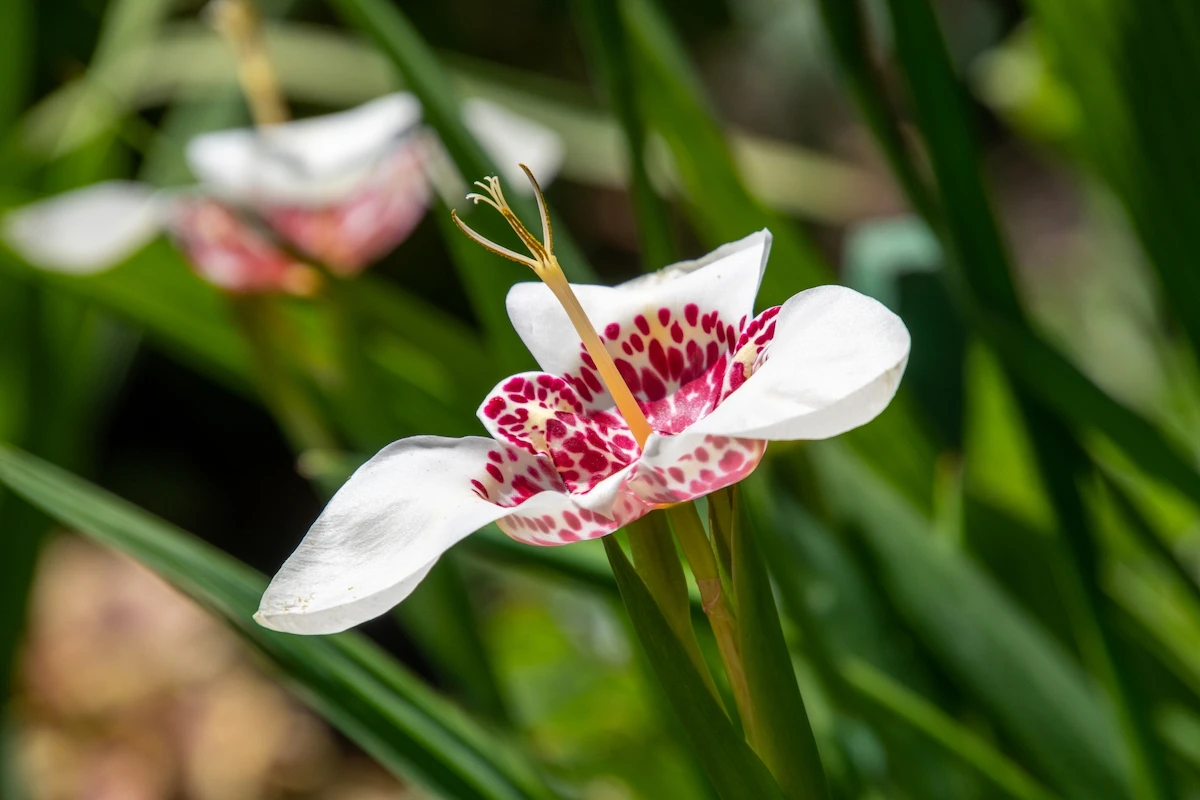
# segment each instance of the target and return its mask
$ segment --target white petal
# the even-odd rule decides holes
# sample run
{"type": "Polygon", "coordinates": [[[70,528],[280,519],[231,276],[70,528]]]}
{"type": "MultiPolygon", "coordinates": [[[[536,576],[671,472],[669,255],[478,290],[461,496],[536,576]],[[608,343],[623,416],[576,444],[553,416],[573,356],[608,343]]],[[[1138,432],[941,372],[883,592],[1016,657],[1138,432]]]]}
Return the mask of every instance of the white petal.
{"type": "Polygon", "coordinates": [[[207,188],[227,200],[252,205],[274,204],[315,205],[337,201],[358,187],[405,136],[414,130],[421,117],[420,104],[412,94],[402,93],[382,97],[348,111],[291,122],[260,130],[249,128],[222,131],[199,136],[188,142],[187,157],[192,171],[207,188]]]}
{"type": "Polygon", "coordinates": [[[768,440],[812,440],[829,438],[864,424],[879,414],[893,398],[905,368],[910,348],[910,335],[900,318],[875,300],[842,286],[821,286],[799,293],[784,304],[776,320],[776,331],[763,364],[710,414],[687,429],[675,444],[665,441],[659,444],[664,451],[673,448],[686,452],[695,438],[708,434],[768,440]]]}
{"type": "Polygon", "coordinates": [[[296,633],[330,633],[340,631],[382,614],[409,595],[442,553],[475,530],[513,511],[479,497],[472,489],[471,479],[483,472],[496,442],[482,437],[455,439],[421,435],[391,444],[362,466],[334,496],[297,549],[273,579],[264,596],[256,619],[266,627],[296,633]]]}
{"type": "Polygon", "coordinates": [[[122,181],[101,183],[46,199],[13,211],[4,217],[3,237],[21,257],[36,266],[55,271],[80,275],[100,272],[123,261],[148,243],[164,227],[169,201],[160,192],[144,184],[122,181]]]}
{"type": "MultiPolygon", "coordinates": [[[[658,311],[665,310],[678,320],[689,303],[698,306],[701,316],[716,311],[723,322],[737,327],[738,321],[750,318],[770,249],[771,234],[764,230],[722,247],[702,259],[680,263],[614,287],[591,285],[572,285],[593,326],[603,335],[610,324],[616,324],[623,338],[635,329],[635,318],[643,315],[657,329],[658,311]]],[[[564,310],[546,286],[540,282],[515,284],[507,295],[507,310],[514,327],[543,370],[554,375],[576,375],[583,364],[580,340],[564,310]]],[[[620,339],[607,343],[614,358],[626,357],[640,369],[645,350],[631,355],[621,353],[620,339]]],[[[602,393],[594,405],[612,405],[607,395],[602,393]]]]}
{"type": "Polygon", "coordinates": [[[462,111],[464,123],[487,151],[499,169],[508,188],[527,194],[532,191],[527,178],[519,166],[520,162],[526,164],[544,187],[549,185],[560,169],[565,157],[565,146],[561,137],[551,129],[489,101],[479,98],[470,98],[463,102],[462,111]]]}

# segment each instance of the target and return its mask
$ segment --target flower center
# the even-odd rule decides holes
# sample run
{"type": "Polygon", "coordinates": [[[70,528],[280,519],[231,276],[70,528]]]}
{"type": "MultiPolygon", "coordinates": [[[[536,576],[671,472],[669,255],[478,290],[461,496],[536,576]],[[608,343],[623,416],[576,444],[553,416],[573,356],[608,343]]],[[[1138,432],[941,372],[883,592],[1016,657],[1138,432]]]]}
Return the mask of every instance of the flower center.
{"type": "Polygon", "coordinates": [[[529,168],[521,164],[532,185],[537,201],[542,224],[542,237],[540,241],[524,225],[512,210],[504,197],[498,177],[489,177],[476,184],[483,192],[467,194],[467,198],[477,203],[483,202],[499,212],[528,249],[530,256],[523,255],[490,241],[464,224],[452,209],[451,214],[454,221],[463,232],[486,249],[498,255],[528,266],[548,287],[562,306],[575,328],[600,377],[639,447],[643,448],[652,428],[570,286],[553,251],[552,229],[543,193],[529,168]]]}

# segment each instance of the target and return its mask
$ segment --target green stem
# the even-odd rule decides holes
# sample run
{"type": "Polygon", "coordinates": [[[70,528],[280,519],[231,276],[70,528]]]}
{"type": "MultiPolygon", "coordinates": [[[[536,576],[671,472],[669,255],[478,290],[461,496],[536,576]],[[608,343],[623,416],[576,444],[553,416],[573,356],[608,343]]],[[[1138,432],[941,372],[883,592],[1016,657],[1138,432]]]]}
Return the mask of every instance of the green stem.
{"type": "Polygon", "coordinates": [[[724,578],[728,581],[732,582],[732,533],[734,521],[734,512],[735,494],[734,487],[727,487],[707,496],[709,515],[709,527],[712,532],[712,539],[724,578]]]}
{"type": "Polygon", "coordinates": [[[688,562],[701,595],[702,607],[710,622],[748,740],[753,744],[758,740],[757,727],[746,676],[738,646],[738,635],[735,619],[724,590],[713,551],[694,503],[683,503],[668,508],[665,512],[688,562]]]}
{"type": "Polygon", "coordinates": [[[626,526],[635,567],[670,626],[677,636],[695,667],[719,703],[720,697],[707,664],[702,654],[692,625],[691,604],[686,585],[686,579],[674,543],[666,515],[658,512],[653,512],[626,526]]]}
{"type": "MultiPolygon", "coordinates": [[[[295,378],[279,358],[276,344],[277,320],[275,316],[278,310],[271,306],[273,298],[250,296],[233,296],[231,302],[234,317],[249,347],[260,392],[295,452],[300,455],[310,451],[335,451],[340,449],[340,444],[311,399],[307,391],[295,378]]],[[[320,488],[329,496],[338,487],[325,481],[320,488]]]]}
{"type": "Polygon", "coordinates": [[[334,393],[341,409],[340,420],[346,434],[357,447],[367,452],[374,452],[398,437],[399,427],[385,401],[385,394],[367,354],[366,336],[349,293],[349,284],[344,280],[333,278],[327,282],[326,297],[337,355],[334,393]]]}

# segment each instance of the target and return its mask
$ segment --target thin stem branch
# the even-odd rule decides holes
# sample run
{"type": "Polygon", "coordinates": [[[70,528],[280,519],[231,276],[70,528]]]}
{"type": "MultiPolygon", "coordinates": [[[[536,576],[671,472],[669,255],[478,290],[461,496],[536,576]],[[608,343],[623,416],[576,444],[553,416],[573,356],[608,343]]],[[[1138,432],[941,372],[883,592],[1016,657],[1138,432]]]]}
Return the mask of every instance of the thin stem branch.
{"type": "Polygon", "coordinates": [[[752,743],[757,740],[757,728],[745,672],[739,650],[736,622],[724,590],[713,551],[695,506],[691,502],[668,507],[666,513],[691,569],[701,596],[702,607],[710,622],[747,737],[752,743]]]}

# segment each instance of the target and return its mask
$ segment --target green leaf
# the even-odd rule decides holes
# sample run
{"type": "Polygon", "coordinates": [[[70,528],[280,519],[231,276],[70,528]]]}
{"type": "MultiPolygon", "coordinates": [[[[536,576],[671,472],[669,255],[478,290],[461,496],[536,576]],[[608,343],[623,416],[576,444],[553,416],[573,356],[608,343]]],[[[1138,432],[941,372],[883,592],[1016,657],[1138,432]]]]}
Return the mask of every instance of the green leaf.
{"type": "Polygon", "coordinates": [[[652,127],[666,139],[687,195],[695,229],[707,246],[716,247],[768,226],[773,234],[771,268],[766,271],[758,301],[763,306],[778,305],[802,288],[829,282],[832,274],[803,235],[790,222],[770,211],[750,193],[734,162],[726,137],[714,120],[700,86],[673,31],[652,0],[621,0],[620,5],[636,70],[642,106],[652,127]]]}
{"type": "Polygon", "coordinates": [[[1125,797],[1126,781],[1115,720],[1079,666],[976,567],[932,537],[929,522],[893,492],[852,454],[832,442],[812,450],[831,502],[858,534],[889,597],[902,617],[956,681],[984,704],[995,720],[1045,778],[1067,797],[1088,800],[1125,797]]]}
{"type": "Polygon", "coordinates": [[[989,315],[977,321],[990,344],[1001,357],[1006,368],[1023,389],[1056,411],[1062,419],[1075,426],[1102,434],[1118,446],[1131,461],[1148,474],[1173,487],[1194,503],[1200,503],[1200,476],[1189,457],[1147,420],[1114,399],[1094,384],[1068,359],[1027,328],[989,315]]]}
{"type": "Polygon", "coordinates": [[[139,560],[210,611],[218,615],[279,669],[300,697],[387,768],[441,797],[476,800],[549,800],[557,796],[539,779],[528,759],[506,743],[492,737],[362,637],[354,633],[327,637],[302,637],[265,630],[251,620],[266,582],[261,575],[199,540],[73,476],[15,449],[0,446],[0,482],[66,525],[139,560]]]}
{"type": "Polygon", "coordinates": [[[630,171],[630,193],[637,216],[643,269],[649,271],[679,260],[671,234],[667,207],[656,193],[647,169],[647,127],[639,104],[635,75],[619,6],[609,0],[576,0],[577,16],[597,74],[605,87],[614,113],[623,130],[630,171]]]}
{"type": "Polygon", "coordinates": [[[1200,156],[1195,145],[1200,139],[1200,117],[1179,112],[1181,99],[1191,97],[1200,74],[1200,17],[1195,3],[1179,0],[1147,4],[1129,0],[1031,0],[1029,10],[1062,78],[1066,81],[1086,123],[1077,127],[1079,151],[1122,200],[1162,285],[1162,300],[1172,309],[1195,349],[1200,348],[1200,311],[1190,299],[1200,295],[1200,274],[1195,267],[1196,240],[1194,222],[1200,214],[1200,156]]]}
{"type": "Polygon", "coordinates": [[[829,798],[829,787],[783,634],[769,577],[758,544],[748,507],[738,512],[739,502],[735,501],[730,534],[734,602],[738,623],[739,645],[755,718],[753,728],[757,737],[756,748],[789,797],[798,800],[829,798]]]}
{"type": "Polygon", "coordinates": [[[884,155],[916,210],[928,220],[940,214],[936,209],[933,194],[920,174],[881,84],[881,79],[871,55],[866,24],[860,3],[855,0],[818,0],[823,22],[843,77],[884,155]]]}
{"type": "Polygon", "coordinates": [[[191,365],[227,384],[249,390],[249,353],[237,334],[219,293],[188,272],[178,255],[164,242],[156,242],[119,268],[93,276],[77,277],[41,271],[22,263],[0,247],[0,269],[94,302],[143,329],[151,339],[191,365]]]}
{"type": "Polygon", "coordinates": [[[701,678],[696,672],[688,656],[646,587],[629,562],[614,536],[604,537],[604,545],[619,588],[639,640],[677,716],[711,783],[723,800],[782,800],[784,795],[763,764],[737,733],[701,678]]]}
{"type": "Polygon", "coordinates": [[[884,673],[859,660],[850,660],[843,665],[842,673],[847,681],[865,698],[886,710],[896,718],[935,742],[947,753],[973,769],[1001,794],[1014,800],[1053,800],[1056,796],[971,730],[945,714],[941,710],[884,673]]]}

